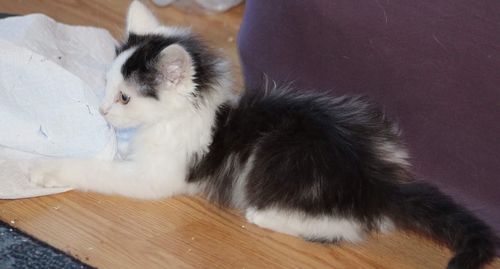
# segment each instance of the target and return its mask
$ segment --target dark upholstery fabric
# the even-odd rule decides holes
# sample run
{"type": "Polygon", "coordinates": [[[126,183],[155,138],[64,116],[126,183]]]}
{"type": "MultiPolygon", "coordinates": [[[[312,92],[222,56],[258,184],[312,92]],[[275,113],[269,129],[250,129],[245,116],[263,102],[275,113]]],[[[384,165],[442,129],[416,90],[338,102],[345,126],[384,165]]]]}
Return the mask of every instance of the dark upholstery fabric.
{"type": "Polygon", "coordinates": [[[0,19],[12,16],[14,15],[4,13],[0,13],[0,19]]]}
{"type": "Polygon", "coordinates": [[[250,88],[263,84],[263,73],[279,83],[294,81],[293,86],[308,90],[328,91],[335,95],[350,94],[366,94],[380,104],[391,118],[399,122],[411,153],[415,172],[418,177],[434,183],[491,225],[499,235],[500,233],[500,0],[391,1],[387,0],[247,0],[246,9],[238,40],[246,86],[250,88]]]}

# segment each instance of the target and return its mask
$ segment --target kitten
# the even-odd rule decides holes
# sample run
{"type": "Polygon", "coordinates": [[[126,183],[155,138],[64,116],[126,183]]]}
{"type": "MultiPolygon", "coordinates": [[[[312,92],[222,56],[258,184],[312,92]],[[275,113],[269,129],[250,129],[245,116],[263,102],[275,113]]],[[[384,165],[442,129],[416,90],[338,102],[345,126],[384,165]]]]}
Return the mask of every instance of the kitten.
{"type": "Polygon", "coordinates": [[[447,268],[479,268],[494,258],[494,234],[484,223],[432,186],[422,182],[414,181],[409,171],[408,153],[399,140],[398,129],[377,109],[362,97],[333,97],[309,92],[305,93],[281,88],[247,89],[240,98],[233,94],[228,64],[187,29],[162,26],[147,8],[137,0],[130,5],[127,21],[127,39],[117,51],[117,56],[108,73],[106,95],[100,110],[109,123],[118,128],[138,127],[129,156],[123,161],[104,162],[99,160],[58,160],[40,163],[32,172],[31,181],[44,186],[68,186],[81,190],[148,199],[164,198],[179,194],[203,194],[210,200],[221,205],[239,208],[244,212],[248,221],[262,227],[310,240],[332,242],[342,240],[358,243],[368,231],[389,231],[393,225],[406,229],[417,230],[447,243],[456,253],[447,268]]]}

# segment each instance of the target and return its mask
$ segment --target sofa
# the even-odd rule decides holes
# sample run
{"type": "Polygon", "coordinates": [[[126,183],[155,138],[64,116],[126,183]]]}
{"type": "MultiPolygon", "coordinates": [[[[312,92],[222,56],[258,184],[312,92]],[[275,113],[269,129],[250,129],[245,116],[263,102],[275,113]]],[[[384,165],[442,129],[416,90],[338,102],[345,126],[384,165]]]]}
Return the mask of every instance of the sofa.
{"type": "Polygon", "coordinates": [[[473,1],[469,0],[418,1],[410,0],[393,1],[385,0],[271,0],[267,1],[247,0],[245,12],[238,39],[239,49],[246,87],[252,89],[261,87],[266,77],[280,85],[292,83],[293,87],[305,91],[324,91],[332,95],[359,94],[366,95],[379,104],[390,118],[398,122],[403,132],[403,138],[410,151],[413,170],[417,178],[431,182],[489,224],[499,236],[500,232],[500,18],[500,2],[496,0],[473,1]]]}

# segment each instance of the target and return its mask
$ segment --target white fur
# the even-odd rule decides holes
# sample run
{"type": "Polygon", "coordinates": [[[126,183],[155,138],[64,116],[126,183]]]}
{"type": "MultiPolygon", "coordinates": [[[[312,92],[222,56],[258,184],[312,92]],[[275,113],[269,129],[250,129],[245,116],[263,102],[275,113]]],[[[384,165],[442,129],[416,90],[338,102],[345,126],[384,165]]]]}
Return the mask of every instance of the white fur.
{"type": "MultiPolygon", "coordinates": [[[[68,186],[81,190],[122,195],[147,199],[165,197],[188,192],[192,194],[198,191],[197,186],[186,183],[190,162],[194,156],[204,156],[212,139],[212,129],[215,119],[216,107],[229,100],[233,100],[234,96],[229,87],[230,81],[227,77],[222,76],[212,91],[200,101],[194,102],[192,93],[196,86],[192,79],[194,72],[189,55],[183,48],[177,45],[172,45],[162,50],[162,67],[165,71],[158,95],[159,100],[141,96],[135,81],[125,81],[121,73],[121,67],[136,49],[131,48],[121,53],[113,63],[107,75],[106,94],[100,109],[109,123],[118,128],[138,127],[138,131],[131,143],[131,151],[126,160],[105,162],[94,160],[58,160],[42,162],[33,169],[31,177],[32,182],[45,186],[68,186]],[[117,102],[121,91],[131,97],[128,105],[117,102]]],[[[128,14],[127,28],[134,33],[167,32],[168,27],[160,26],[149,10],[140,2],[135,1],[131,4],[128,14]]],[[[226,63],[220,63],[219,70],[227,70],[226,63]]],[[[177,34],[183,32],[171,30],[177,34]]]]}
{"type": "Polygon", "coordinates": [[[155,17],[151,11],[141,2],[137,0],[134,0],[131,4],[128,11],[127,18],[126,34],[133,33],[141,35],[148,34],[161,34],[171,36],[181,36],[189,34],[190,30],[187,28],[177,27],[173,27],[162,25],[160,23],[155,17]]]}
{"type": "Polygon", "coordinates": [[[127,16],[127,25],[126,27],[127,33],[144,34],[152,33],[154,30],[160,26],[160,24],[153,14],[144,4],[137,0],[134,0],[131,4],[128,11],[127,16]]]}
{"type": "Polygon", "coordinates": [[[389,218],[384,216],[383,218],[382,216],[378,222],[378,231],[384,234],[386,234],[392,232],[395,228],[396,227],[393,221],[389,218]]]}
{"type": "Polygon", "coordinates": [[[233,183],[232,195],[231,200],[232,206],[236,208],[245,208],[247,205],[245,190],[247,179],[249,173],[252,169],[254,165],[254,154],[251,154],[249,158],[245,164],[241,172],[238,173],[233,183]]]}
{"type": "Polygon", "coordinates": [[[306,239],[337,240],[344,240],[350,242],[358,242],[362,240],[364,233],[363,225],[357,221],[347,218],[339,218],[328,216],[309,216],[303,213],[288,211],[273,209],[258,210],[254,208],[248,208],[246,211],[246,219],[250,222],[264,228],[291,235],[302,237],[306,239]]]}
{"type": "Polygon", "coordinates": [[[408,166],[410,165],[408,161],[409,155],[407,151],[407,150],[391,141],[383,141],[375,144],[376,147],[379,153],[379,156],[383,159],[389,162],[395,163],[404,166],[408,166]]]}

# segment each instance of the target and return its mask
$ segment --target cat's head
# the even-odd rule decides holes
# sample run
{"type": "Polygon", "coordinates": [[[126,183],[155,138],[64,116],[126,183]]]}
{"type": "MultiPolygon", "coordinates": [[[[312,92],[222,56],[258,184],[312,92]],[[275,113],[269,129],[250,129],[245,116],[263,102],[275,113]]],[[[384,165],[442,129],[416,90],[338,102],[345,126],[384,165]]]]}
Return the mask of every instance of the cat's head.
{"type": "Polygon", "coordinates": [[[205,109],[213,109],[227,99],[233,98],[230,88],[229,69],[227,62],[217,55],[187,28],[178,28],[161,25],[149,9],[138,1],[133,1],[128,10],[126,36],[125,41],[117,50],[117,56],[108,72],[105,98],[101,104],[100,111],[109,123],[118,128],[124,128],[137,127],[181,116],[187,113],[206,113],[205,109]]]}

